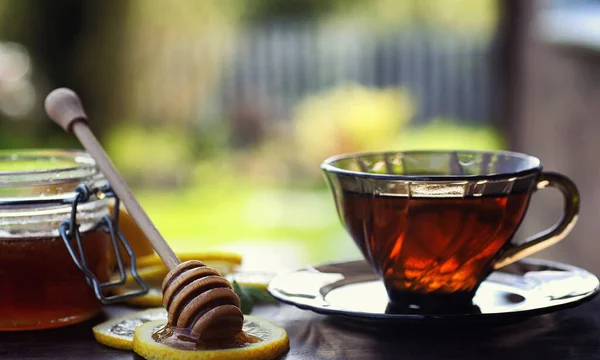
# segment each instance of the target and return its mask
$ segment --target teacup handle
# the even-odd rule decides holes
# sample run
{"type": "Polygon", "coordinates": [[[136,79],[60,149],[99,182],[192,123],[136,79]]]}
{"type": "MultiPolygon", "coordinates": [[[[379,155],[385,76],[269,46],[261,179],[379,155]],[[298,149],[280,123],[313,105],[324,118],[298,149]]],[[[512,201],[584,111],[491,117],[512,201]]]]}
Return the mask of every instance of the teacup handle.
{"type": "Polygon", "coordinates": [[[572,230],[578,218],[580,203],[580,197],[579,192],[575,184],[567,177],[557,173],[549,172],[543,172],[540,176],[537,183],[536,190],[540,190],[549,187],[556,187],[563,195],[565,200],[564,205],[564,212],[561,218],[553,227],[528,238],[521,242],[510,247],[501,254],[498,260],[494,263],[493,268],[498,269],[531,255],[557,243],[566,237],[572,230]]]}

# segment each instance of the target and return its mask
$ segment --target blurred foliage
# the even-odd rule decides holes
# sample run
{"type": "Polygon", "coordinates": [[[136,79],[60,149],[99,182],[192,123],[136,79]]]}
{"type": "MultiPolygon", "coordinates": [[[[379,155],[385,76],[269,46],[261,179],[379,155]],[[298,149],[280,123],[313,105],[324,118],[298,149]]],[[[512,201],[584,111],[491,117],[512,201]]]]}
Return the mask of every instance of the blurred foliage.
{"type": "Polygon", "coordinates": [[[398,133],[410,121],[414,111],[415,101],[406,89],[384,89],[368,88],[353,84],[339,86],[327,92],[312,94],[299,104],[293,116],[294,135],[296,144],[295,151],[297,155],[297,161],[304,171],[316,175],[319,170],[318,165],[326,158],[336,154],[361,151],[377,151],[391,148],[398,133]]]}
{"type": "Polygon", "coordinates": [[[320,21],[325,24],[339,23],[369,26],[384,30],[394,29],[410,26],[418,26],[446,31],[469,31],[475,36],[489,35],[494,29],[497,23],[498,11],[498,0],[492,0],[334,0],[323,1],[313,0],[293,0],[283,1],[263,0],[245,1],[247,9],[244,14],[246,18],[253,21],[262,21],[276,19],[282,17],[300,20],[307,20],[320,21]]]}
{"type": "Polygon", "coordinates": [[[505,149],[506,143],[496,129],[488,125],[467,125],[456,119],[438,118],[419,126],[411,125],[411,119],[418,103],[407,88],[374,88],[353,84],[344,84],[322,92],[310,94],[297,105],[290,119],[278,121],[268,128],[262,140],[251,147],[232,148],[226,121],[201,124],[194,128],[178,124],[143,126],[130,121],[112,128],[106,141],[107,151],[132,183],[143,186],[171,188],[191,185],[202,188],[212,187],[214,183],[226,184],[229,180],[239,179],[250,186],[324,188],[319,165],[326,158],[337,154],[364,151],[430,149],[505,149]]]}
{"type": "Polygon", "coordinates": [[[423,126],[409,127],[398,133],[394,148],[400,150],[421,150],[425,149],[438,150],[455,150],[459,149],[472,150],[505,150],[508,145],[505,138],[493,127],[489,125],[473,125],[465,124],[457,119],[445,118],[437,118],[432,120],[423,126]]]}
{"type": "Polygon", "coordinates": [[[431,149],[504,149],[507,145],[497,130],[490,125],[467,125],[457,119],[438,118],[419,126],[412,125],[411,120],[418,103],[407,88],[374,88],[348,83],[322,92],[311,94],[299,103],[288,122],[282,121],[278,127],[273,127],[259,146],[253,149],[228,154],[228,162],[232,165],[226,173],[233,174],[237,171],[246,179],[265,184],[294,186],[324,187],[319,166],[324,159],[337,154],[365,151],[431,149]]]}
{"type": "Polygon", "coordinates": [[[193,162],[193,136],[184,128],[168,125],[149,127],[140,126],[130,122],[126,122],[118,126],[113,127],[106,138],[105,146],[115,165],[119,168],[132,184],[154,187],[159,186],[166,187],[181,186],[190,174],[189,164],[193,162]]]}
{"type": "Polygon", "coordinates": [[[130,94],[125,116],[149,123],[176,123],[188,125],[198,121],[197,114],[209,100],[210,91],[217,87],[228,64],[227,60],[236,42],[236,34],[241,25],[241,18],[244,8],[237,0],[213,1],[181,0],[176,1],[160,0],[149,1],[139,0],[128,1],[127,21],[128,25],[123,34],[126,52],[117,54],[121,62],[121,67],[127,71],[118,83],[130,94]]]}
{"type": "MultiPolygon", "coordinates": [[[[246,10],[244,16],[246,20],[253,22],[268,21],[274,18],[286,18],[312,20],[319,18],[339,9],[342,4],[339,0],[328,1],[318,0],[289,0],[285,1],[263,0],[256,0],[254,1],[245,1],[246,10]]],[[[355,3],[356,1],[350,0],[345,2],[346,4],[355,3]]]]}
{"type": "MultiPolygon", "coordinates": [[[[360,22],[382,29],[404,26],[419,26],[446,32],[451,31],[467,32],[474,36],[489,36],[494,30],[498,20],[498,0],[406,0],[402,1],[390,0],[375,0],[372,4],[368,1],[354,0],[358,4],[354,9],[350,9],[348,15],[342,12],[334,14],[333,18],[339,21],[344,21],[342,16],[353,16],[360,22]]],[[[343,4],[344,0],[340,0],[343,4]]]]}

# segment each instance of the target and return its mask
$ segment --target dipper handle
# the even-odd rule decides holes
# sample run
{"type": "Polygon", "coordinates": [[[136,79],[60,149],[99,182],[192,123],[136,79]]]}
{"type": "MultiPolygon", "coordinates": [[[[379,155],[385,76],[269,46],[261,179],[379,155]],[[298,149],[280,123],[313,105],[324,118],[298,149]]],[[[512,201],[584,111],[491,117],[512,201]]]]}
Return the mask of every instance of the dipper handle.
{"type": "Polygon", "coordinates": [[[51,92],[45,99],[45,108],[48,116],[67,132],[75,135],[86,150],[95,160],[97,165],[109,182],[113,190],[124,204],[130,214],[144,233],[157,253],[168,268],[173,269],[181,262],[156,228],[133,194],[88,126],[86,113],[78,96],[74,91],[66,88],[60,88],[51,92]]]}

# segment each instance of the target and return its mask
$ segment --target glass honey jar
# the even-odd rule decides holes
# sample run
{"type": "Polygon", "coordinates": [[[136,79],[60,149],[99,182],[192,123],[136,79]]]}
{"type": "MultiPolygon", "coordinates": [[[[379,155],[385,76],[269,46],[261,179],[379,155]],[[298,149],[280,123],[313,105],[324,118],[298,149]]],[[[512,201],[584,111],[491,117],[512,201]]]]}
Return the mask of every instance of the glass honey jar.
{"type": "MultiPolygon", "coordinates": [[[[110,186],[89,155],[85,152],[64,150],[26,150],[17,152],[0,151],[0,331],[31,330],[57,327],[77,323],[92,318],[100,311],[102,304],[118,299],[104,296],[106,288],[124,283],[125,275],[122,261],[119,257],[118,241],[123,240],[132,258],[133,275],[139,281],[135,267],[135,259],[126,241],[118,236],[117,215],[110,217],[109,212],[110,186]],[[120,271],[120,279],[111,283],[108,279],[116,267],[120,271]]],[[[142,290],[126,296],[135,296],[145,292],[145,284],[141,283],[142,290]]]]}

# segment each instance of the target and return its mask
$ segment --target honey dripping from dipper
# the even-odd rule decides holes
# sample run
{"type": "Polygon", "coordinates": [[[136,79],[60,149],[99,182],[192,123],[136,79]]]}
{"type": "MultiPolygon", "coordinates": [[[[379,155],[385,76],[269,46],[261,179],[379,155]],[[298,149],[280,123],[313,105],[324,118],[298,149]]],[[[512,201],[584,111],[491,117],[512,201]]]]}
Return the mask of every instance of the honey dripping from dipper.
{"type": "Polygon", "coordinates": [[[183,350],[212,350],[238,348],[261,341],[259,338],[245,333],[242,329],[244,317],[240,309],[240,300],[233,290],[231,284],[215,270],[207,266],[202,261],[193,260],[182,263],[170,271],[165,278],[162,285],[163,295],[163,304],[168,313],[168,322],[166,326],[155,333],[152,338],[157,342],[175,348],[183,350]]]}

